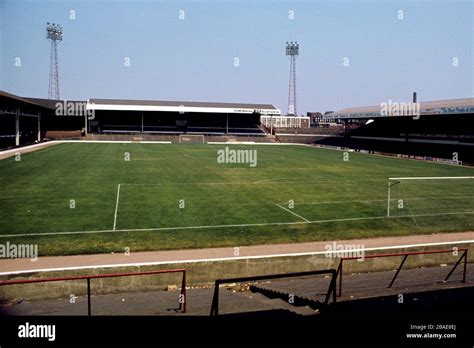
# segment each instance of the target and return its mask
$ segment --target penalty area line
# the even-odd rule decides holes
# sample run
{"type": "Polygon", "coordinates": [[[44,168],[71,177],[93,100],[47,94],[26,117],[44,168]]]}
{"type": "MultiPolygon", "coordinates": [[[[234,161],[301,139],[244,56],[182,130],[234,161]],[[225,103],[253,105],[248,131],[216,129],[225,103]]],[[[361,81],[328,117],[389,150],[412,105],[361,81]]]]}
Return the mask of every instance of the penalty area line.
{"type": "Polygon", "coordinates": [[[120,192],[121,184],[118,184],[117,189],[116,204],[114,216],[113,231],[116,231],[116,226],[118,210],[119,202],[120,192]]]}
{"type": "Polygon", "coordinates": [[[27,237],[28,236],[64,235],[81,234],[107,233],[120,232],[136,232],[159,231],[187,230],[198,229],[208,229],[225,228],[246,227],[275,226],[309,224],[355,221],[389,219],[393,220],[401,218],[426,217],[449,215],[455,215],[474,214],[474,211],[466,211],[464,212],[443,213],[427,214],[407,215],[391,216],[387,217],[386,215],[382,216],[369,217],[349,218],[319,220],[309,221],[287,222],[260,223],[246,224],[217,225],[199,226],[190,226],[170,227],[152,228],[130,229],[105,230],[85,231],[57,232],[32,233],[0,235],[0,238],[27,237]]]}

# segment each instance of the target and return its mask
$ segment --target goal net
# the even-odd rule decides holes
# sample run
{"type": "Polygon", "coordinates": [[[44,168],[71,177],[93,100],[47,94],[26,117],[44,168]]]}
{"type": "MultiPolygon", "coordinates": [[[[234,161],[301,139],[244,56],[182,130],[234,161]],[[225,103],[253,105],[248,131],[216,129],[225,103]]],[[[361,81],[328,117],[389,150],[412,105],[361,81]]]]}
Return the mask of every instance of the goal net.
{"type": "Polygon", "coordinates": [[[467,214],[474,213],[474,176],[460,176],[456,177],[413,177],[389,178],[388,182],[387,203],[387,217],[423,215],[444,215],[467,214]]]}
{"type": "Polygon", "coordinates": [[[185,143],[194,144],[203,144],[205,143],[205,139],[204,135],[194,134],[181,134],[183,135],[179,135],[179,143],[182,143],[187,144],[185,143]]]}

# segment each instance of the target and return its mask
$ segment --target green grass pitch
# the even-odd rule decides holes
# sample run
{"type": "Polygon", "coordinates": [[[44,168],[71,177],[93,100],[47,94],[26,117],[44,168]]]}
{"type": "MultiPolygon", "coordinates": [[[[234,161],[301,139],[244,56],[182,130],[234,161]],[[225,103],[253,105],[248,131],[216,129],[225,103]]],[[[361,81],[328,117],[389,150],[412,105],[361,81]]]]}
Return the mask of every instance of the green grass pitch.
{"type": "Polygon", "coordinates": [[[387,218],[387,183],[389,177],[433,176],[473,176],[473,168],[454,166],[349,152],[348,161],[343,161],[344,153],[339,151],[292,145],[228,145],[232,149],[257,150],[257,166],[253,168],[248,164],[222,164],[217,162],[217,152],[227,145],[184,145],[121,143],[94,144],[88,143],[65,143],[23,155],[18,162],[14,157],[0,161],[0,243],[38,243],[40,255],[84,254],[89,253],[133,251],[177,249],[328,240],[472,230],[474,222],[474,180],[403,182],[392,188],[391,217],[387,218]],[[125,161],[127,152],[131,161],[125,161]]]}

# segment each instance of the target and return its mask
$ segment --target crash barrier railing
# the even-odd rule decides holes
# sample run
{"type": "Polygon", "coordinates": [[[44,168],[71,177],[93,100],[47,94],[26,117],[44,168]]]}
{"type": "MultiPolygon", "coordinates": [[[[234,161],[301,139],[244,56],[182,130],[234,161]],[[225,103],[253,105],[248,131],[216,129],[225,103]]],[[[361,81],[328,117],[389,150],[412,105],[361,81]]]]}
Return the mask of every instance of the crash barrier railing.
{"type": "Polygon", "coordinates": [[[63,281],[82,280],[86,280],[87,284],[88,315],[91,316],[91,279],[120,277],[133,276],[139,276],[159,274],[170,273],[182,273],[181,293],[179,297],[179,305],[178,310],[181,310],[184,314],[186,311],[186,269],[173,269],[171,270],[159,270],[142,272],[126,273],[109,274],[95,275],[77,276],[54,278],[29,279],[1,281],[0,286],[24,284],[38,283],[63,281]]]}
{"type": "Polygon", "coordinates": [[[339,267],[338,265],[337,274],[339,277],[339,291],[338,296],[342,295],[343,266],[343,262],[347,260],[364,259],[381,258],[403,256],[403,258],[397,270],[388,287],[391,288],[399,274],[408,256],[415,255],[437,254],[442,253],[462,253],[461,255],[453,267],[444,280],[447,281],[450,277],[459,264],[464,260],[463,278],[462,281],[464,284],[466,280],[466,272],[468,249],[464,248],[455,248],[457,249],[438,250],[428,251],[410,252],[383,254],[368,255],[364,256],[344,257],[340,258],[339,267]]]}

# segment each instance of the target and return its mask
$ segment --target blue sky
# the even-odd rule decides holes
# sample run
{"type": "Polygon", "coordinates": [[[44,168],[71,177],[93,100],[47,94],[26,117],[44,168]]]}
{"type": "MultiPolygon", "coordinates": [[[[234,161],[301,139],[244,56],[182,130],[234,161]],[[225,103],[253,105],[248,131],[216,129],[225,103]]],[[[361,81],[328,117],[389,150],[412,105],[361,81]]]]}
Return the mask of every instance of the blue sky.
{"type": "Polygon", "coordinates": [[[46,98],[48,94],[49,62],[49,44],[45,37],[46,21],[60,23],[64,29],[64,39],[59,48],[60,91],[62,99],[113,98],[273,103],[285,113],[287,108],[289,61],[284,51],[286,41],[297,40],[300,44],[300,56],[297,61],[298,112],[336,110],[351,106],[375,105],[385,101],[410,101],[412,92],[417,90],[419,101],[474,97],[473,71],[474,67],[473,45],[474,9],[473,1],[214,1],[46,1],[0,0],[0,89],[19,95],[46,98]],[[15,67],[15,58],[21,58],[21,67],[15,67]],[[130,67],[123,66],[127,56],[130,60],[130,67]],[[349,66],[343,66],[344,57],[349,58],[349,66]],[[180,10],[184,10],[185,18],[179,19],[180,10]],[[239,67],[233,66],[236,56],[239,60],[239,67]],[[403,10],[403,19],[398,19],[399,10],[403,10]],[[289,11],[294,11],[294,19],[289,19],[289,11]],[[455,56],[459,66],[452,67],[455,56]],[[75,19],[70,18],[71,10],[75,11],[75,19]]]}

